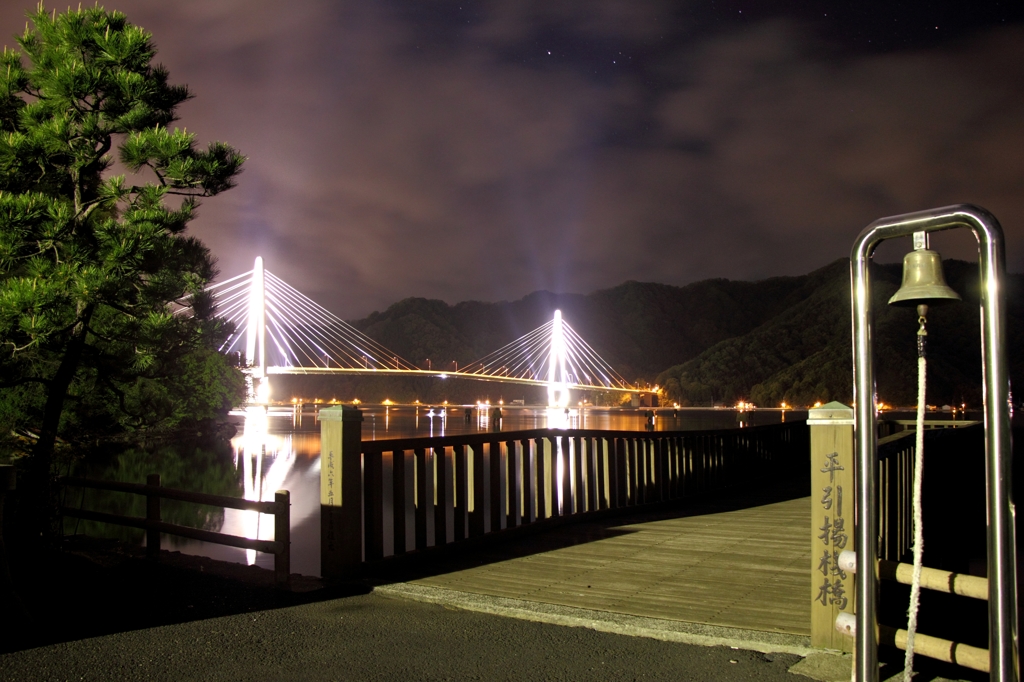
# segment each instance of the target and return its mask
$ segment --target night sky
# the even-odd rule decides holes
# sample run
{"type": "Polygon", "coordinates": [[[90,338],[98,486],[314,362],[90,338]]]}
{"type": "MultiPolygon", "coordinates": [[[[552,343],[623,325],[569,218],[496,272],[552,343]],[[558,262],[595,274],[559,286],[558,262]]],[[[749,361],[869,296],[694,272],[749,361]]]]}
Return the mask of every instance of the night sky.
{"type": "MultiPolygon", "coordinates": [[[[1006,231],[1009,270],[1024,272],[1024,6],[1021,2],[902,3],[891,0],[774,2],[559,0],[477,2],[337,0],[120,0],[104,3],[150,31],[173,82],[188,84],[196,98],[180,107],[180,123],[205,142],[219,138],[250,157],[236,189],[205,202],[192,230],[212,248],[225,278],[249,269],[256,254],[264,256],[268,269],[344,317],[356,319],[410,295],[455,301],[516,299],[538,289],[584,294],[632,279],[680,285],[712,277],[747,279],[804,273],[848,254],[857,232],[878,217],[960,202],[978,203],[996,214],[1006,231]]],[[[0,42],[13,47],[31,0],[7,0],[0,8],[0,42]]],[[[932,241],[947,256],[970,257],[974,249],[967,232],[932,241]]],[[[896,260],[910,244],[887,246],[880,258],[896,260]]]]}

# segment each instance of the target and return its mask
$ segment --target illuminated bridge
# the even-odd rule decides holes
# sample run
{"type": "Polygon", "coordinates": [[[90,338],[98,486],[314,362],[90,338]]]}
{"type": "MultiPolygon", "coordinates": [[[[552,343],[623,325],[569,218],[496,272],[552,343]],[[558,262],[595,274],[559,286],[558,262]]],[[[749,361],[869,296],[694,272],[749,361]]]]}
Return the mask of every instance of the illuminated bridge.
{"type": "Polygon", "coordinates": [[[252,270],[208,287],[215,300],[219,315],[234,324],[236,330],[223,344],[221,351],[242,353],[250,383],[250,402],[261,403],[269,401],[269,375],[349,374],[430,376],[441,378],[461,378],[542,386],[547,388],[550,407],[563,407],[569,404],[569,391],[574,389],[631,392],[638,391],[621,376],[555,311],[552,320],[505,346],[455,371],[423,370],[375,341],[263,268],[262,258],[258,257],[252,270]]]}

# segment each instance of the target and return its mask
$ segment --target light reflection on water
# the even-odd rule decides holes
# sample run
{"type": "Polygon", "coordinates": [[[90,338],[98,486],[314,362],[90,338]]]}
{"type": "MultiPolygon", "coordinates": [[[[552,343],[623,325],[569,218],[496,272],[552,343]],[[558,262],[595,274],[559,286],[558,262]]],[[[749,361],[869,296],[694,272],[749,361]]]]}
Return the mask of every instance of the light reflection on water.
{"type": "MultiPolygon", "coordinates": [[[[273,501],[276,490],[291,491],[291,571],[307,575],[320,575],[320,502],[320,427],[312,406],[301,412],[288,408],[272,408],[269,415],[261,408],[248,411],[244,417],[237,418],[238,434],[231,440],[236,471],[242,479],[245,500],[273,501]]],[[[480,408],[417,406],[374,406],[363,409],[362,440],[377,440],[413,437],[456,435],[492,431],[496,427],[491,405],[480,408]]],[[[539,408],[502,407],[501,432],[540,428],[573,428],[644,431],[651,410],[590,408],[563,410],[539,408]]],[[[706,430],[770,424],[807,417],[805,412],[767,410],[739,413],[732,410],[691,409],[672,410],[663,408],[656,411],[654,431],[706,430]]],[[[215,559],[273,568],[273,555],[208,543],[172,538],[173,548],[187,554],[208,556],[215,559]]],[[[252,511],[225,509],[221,533],[260,539],[274,539],[274,517],[252,511]]]]}

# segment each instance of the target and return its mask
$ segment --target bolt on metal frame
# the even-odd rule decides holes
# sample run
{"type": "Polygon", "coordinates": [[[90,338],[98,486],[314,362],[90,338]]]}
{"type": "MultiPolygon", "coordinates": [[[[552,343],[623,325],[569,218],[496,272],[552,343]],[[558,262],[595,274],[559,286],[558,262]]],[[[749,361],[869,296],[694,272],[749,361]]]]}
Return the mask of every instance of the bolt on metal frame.
{"type": "Polygon", "coordinates": [[[1005,258],[1002,228],[994,216],[980,207],[962,204],[879,219],[863,230],[855,241],[851,254],[855,422],[855,442],[857,518],[856,531],[857,562],[856,611],[857,622],[855,655],[856,679],[860,682],[878,682],[877,624],[878,578],[877,543],[878,532],[876,395],[871,287],[869,263],[876,248],[884,240],[958,228],[969,228],[979,243],[981,330],[982,345],[988,534],[987,543],[990,679],[1006,682],[1019,680],[1017,633],[1015,529],[1012,496],[1012,460],[1010,418],[1010,393],[1005,335],[1005,258]]]}

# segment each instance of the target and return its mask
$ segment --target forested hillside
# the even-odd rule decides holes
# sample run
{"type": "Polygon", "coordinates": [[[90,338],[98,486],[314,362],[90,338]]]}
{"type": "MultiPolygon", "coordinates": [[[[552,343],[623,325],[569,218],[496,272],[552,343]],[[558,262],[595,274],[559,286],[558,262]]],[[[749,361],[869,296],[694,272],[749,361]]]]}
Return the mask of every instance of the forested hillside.
{"type": "MultiPolygon", "coordinates": [[[[491,303],[471,301],[450,305],[442,301],[410,297],[352,324],[421,368],[451,371],[503,346],[550,320],[554,309],[561,309],[565,320],[629,381],[643,381],[665,387],[669,399],[687,405],[731,404],[742,398],[767,407],[784,401],[796,405],[852,398],[852,373],[849,262],[844,258],[806,275],[747,282],[712,279],[680,287],[632,281],[587,295],[536,292],[518,301],[491,303]]],[[[980,362],[976,264],[947,260],[946,273],[950,285],[965,297],[965,302],[934,309],[930,315],[931,372],[928,380],[932,403],[977,403],[980,393],[980,362]]],[[[899,285],[900,265],[875,266],[874,271],[879,396],[891,404],[910,404],[914,401],[916,312],[887,306],[887,300],[899,285]]],[[[305,378],[280,381],[282,386],[303,382],[299,394],[375,399],[467,401],[490,395],[541,400],[527,389],[459,381],[441,382],[435,379],[351,379],[305,378]]],[[[1008,289],[1008,328],[1011,349],[1019,347],[1024,335],[1021,276],[1011,276],[1008,289]]],[[[1024,378],[1021,360],[1011,352],[1012,376],[1024,378]]]]}
{"type": "MultiPolygon", "coordinates": [[[[852,401],[852,336],[848,264],[843,260],[807,276],[816,282],[812,294],[748,333],[720,342],[689,361],[667,369],[657,378],[671,398],[684,404],[699,405],[748,399],[758,405],[811,404],[816,401],[852,401]]],[[[959,261],[945,261],[947,283],[964,297],[964,301],[931,308],[928,315],[929,347],[928,395],[930,404],[980,404],[981,394],[980,328],[978,298],[978,272],[976,264],[959,261]]],[[[879,399],[893,405],[913,405],[916,400],[916,312],[912,309],[887,306],[887,301],[900,285],[901,266],[887,265],[873,268],[877,381],[879,399]]],[[[1018,385],[1024,374],[1020,353],[1014,353],[1024,339],[1021,276],[1010,276],[1007,289],[1007,326],[1012,377],[1018,385]]]]}
{"type": "Polygon", "coordinates": [[[708,280],[681,287],[652,283],[628,282],[614,288],[585,295],[536,292],[518,301],[493,303],[471,301],[450,305],[438,300],[409,298],[352,324],[407,359],[426,369],[428,358],[432,368],[450,368],[471,362],[548,322],[555,309],[561,309],[565,320],[628,380],[652,380],[667,367],[694,357],[716,343],[752,331],[808,295],[806,277],[785,277],[756,282],[742,282],[720,279],[708,280]]]}

